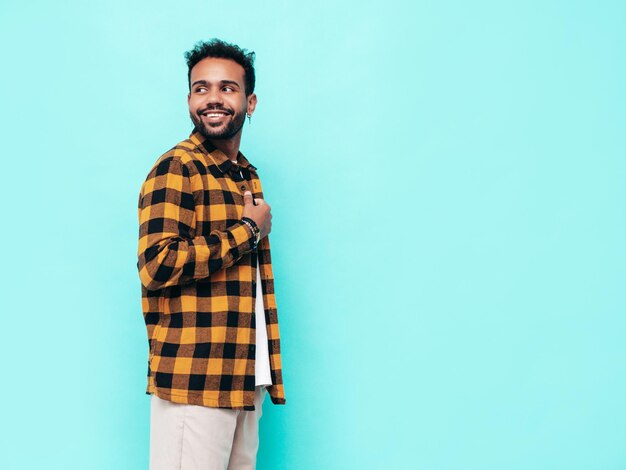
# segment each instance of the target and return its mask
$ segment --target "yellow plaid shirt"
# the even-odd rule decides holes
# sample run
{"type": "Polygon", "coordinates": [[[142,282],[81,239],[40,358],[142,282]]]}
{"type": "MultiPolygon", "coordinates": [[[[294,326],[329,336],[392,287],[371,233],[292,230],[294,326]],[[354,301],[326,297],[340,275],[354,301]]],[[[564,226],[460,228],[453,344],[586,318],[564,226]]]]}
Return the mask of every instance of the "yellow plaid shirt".
{"type": "Polygon", "coordinates": [[[244,192],[250,190],[255,198],[263,198],[261,184],[254,166],[239,152],[236,165],[194,129],[188,140],[181,142],[158,159],[141,188],[138,211],[139,223],[138,269],[142,287],[142,306],[149,342],[148,381],[146,392],[173,402],[223,408],[253,410],[255,389],[255,306],[257,261],[260,268],[272,381],[268,391],[273,404],[285,404],[281,364],[279,331],[268,237],[263,238],[255,250],[253,233],[241,220],[244,192]]]}

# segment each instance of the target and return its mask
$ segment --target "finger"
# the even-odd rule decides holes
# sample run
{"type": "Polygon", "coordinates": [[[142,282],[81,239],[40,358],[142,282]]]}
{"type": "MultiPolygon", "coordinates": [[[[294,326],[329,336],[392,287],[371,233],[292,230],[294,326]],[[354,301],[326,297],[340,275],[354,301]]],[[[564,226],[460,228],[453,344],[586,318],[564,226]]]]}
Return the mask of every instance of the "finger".
{"type": "Polygon", "coordinates": [[[244,200],[244,205],[253,205],[253,199],[252,194],[250,191],[246,191],[243,198],[244,200]]]}
{"type": "Polygon", "coordinates": [[[254,200],[256,205],[261,205],[265,204],[265,201],[263,199],[259,198],[255,198],[254,200]]]}

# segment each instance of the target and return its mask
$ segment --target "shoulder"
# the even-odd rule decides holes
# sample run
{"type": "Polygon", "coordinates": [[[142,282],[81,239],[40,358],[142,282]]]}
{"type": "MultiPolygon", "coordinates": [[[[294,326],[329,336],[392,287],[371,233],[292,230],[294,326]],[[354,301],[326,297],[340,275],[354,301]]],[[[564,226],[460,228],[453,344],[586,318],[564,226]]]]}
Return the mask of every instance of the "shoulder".
{"type": "Polygon", "coordinates": [[[160,156],[156,161],[149,172],[146,179],[156,176],[168,173],[178,174],[189,177],[198,173],[198,167],[203,164],[199,157],[199,151],[196,145],[189,138],[178,143],[160,156]]]}

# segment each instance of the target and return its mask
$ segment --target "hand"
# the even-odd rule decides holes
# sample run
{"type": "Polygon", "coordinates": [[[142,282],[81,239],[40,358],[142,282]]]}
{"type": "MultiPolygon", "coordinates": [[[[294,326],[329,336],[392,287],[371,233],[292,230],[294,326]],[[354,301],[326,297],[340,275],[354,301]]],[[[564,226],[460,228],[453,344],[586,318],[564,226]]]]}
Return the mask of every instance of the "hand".
{"type": "Polygon", "coordinates": [[[253,201],[252,193],[249,191],[244,192],[244,202],[243,217],[248,217],[254,221],[260,230],[260,237],[263,238],[269,234],[271,230],[271,220],[272,218],[270,206],[262,199],[258,198],[253,201]]]}

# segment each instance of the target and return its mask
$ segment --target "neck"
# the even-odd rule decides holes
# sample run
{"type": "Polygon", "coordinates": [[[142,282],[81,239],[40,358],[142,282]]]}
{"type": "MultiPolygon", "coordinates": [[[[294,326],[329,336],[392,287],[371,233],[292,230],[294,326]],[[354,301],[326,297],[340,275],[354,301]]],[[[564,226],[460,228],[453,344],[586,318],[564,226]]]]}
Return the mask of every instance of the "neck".
{"type": "Polygon", "coordinates": [[[236,135],[229,139],[210,139],[211,144],[221,151],[231,160],[236,160],[238,155],[239,151],[241,136],[241,132],[238,132],[236,135]]]}

